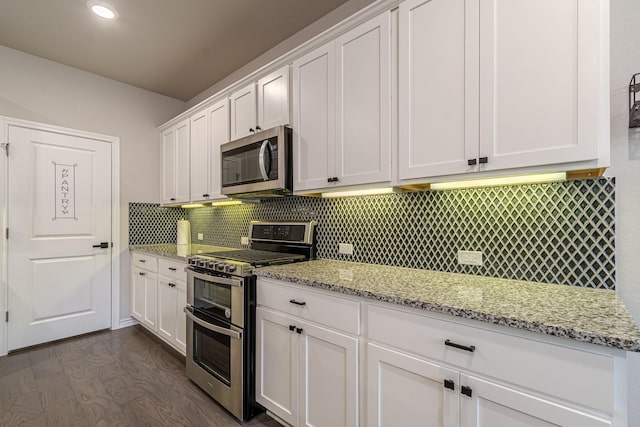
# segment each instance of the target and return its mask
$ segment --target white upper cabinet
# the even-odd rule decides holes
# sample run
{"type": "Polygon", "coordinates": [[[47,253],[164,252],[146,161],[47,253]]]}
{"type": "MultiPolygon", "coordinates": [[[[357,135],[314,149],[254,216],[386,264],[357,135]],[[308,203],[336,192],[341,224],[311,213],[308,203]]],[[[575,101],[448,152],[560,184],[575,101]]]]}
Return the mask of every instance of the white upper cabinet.
{"type": "Polygon", "coordinates": [[[330,43],[300,58],[293,62],[293,135],[294,191],[322,188],[327,186],[327,179],[335,175],[335,109],[335,57],[334,44],[330,43]]]}
{"type": "Polygon", "coordinates": [[[286,66],[258,81],[256,94],[256,84],[253,83],[235,92],[230,96],[231,110],[231,140],[238,139],[258,131],[281,125],[288,125],[290,121],[289,96],[289,68],[286,66]]]}
{"type": "Polygon", "coordinates": [[[175,204],[189,201],[190,193],[190,119],[185,119],[168,129],[162,132],[162,204],[175,204]]]}
{"type": "Polygon", "coordinates": [[[254,133],[257,121],[256,100],[256,95],[255,84],[253,83],[235,92],[230,96],[231,112],[231,139],[233,140],[247,136],[254,133]]]}
{"type": "MultiPolygon", "coordinates": [[[[477,71],[466,60],[469,50],[474,50],[471,39],[467,50],[465,15],[469,11],[468,0],[409,0],[400,4],[399,11],[399,164],[399,179],[405,179],[468,172],[467,159],[478,158],[477,121],[472,106],[474,86],[465,84],[465,75],[477,75],[477,71]]],[[[474,39],[477,44],[477,37],[468,37],[474,39]]]]}
{"type": "Polygon", "coordinates": [[[280,125],[290,125],[289,80],[289,67],[286,66],[278,70],[259,80],[257,85],[258,95],[257,123],[258,125],[257,130],[263,130],[280,125]]]}
{"type": "Polygon", "coordinates": [[[228,197],[221,195],[221,165],[220,146],[225,143],[230,141],[229,112],[229,103],[227,99],[223,99],[215,104],[208,108],[207,113],[209,117],[209,131],[210,163],[210,199],[225,199],[228,197]]]}
{"type": "Polygon", "coordinates": [[[384,182],[391,181],[390,94],[390,13],[384,13],[346,33],[327,45],[323,46],[293,62],[294,121],[294,191],[322,190],[335,187],[384,182]]]}
{"type": "Polygon", "coordinates": [[[336,41],[336,175],[339,180],[335,185],[351,185],[391,181],[390,97],[390,13],[384,13],[340,37],[336,41]]]}
{"type": "Polygon", "coordinates": [[[190,119],[191,133],[191,156],[190,163],[191,185],[191,201],[199,201],[209,199],[211,190],[210,185],[210,176],[211,172],[208,115],[206,109],[193,114],[190,119]]]}
{"type": "Polygon", "coordinates": [[[599,19],[600,0],[480,0],[480,158],[487,157],[486,170],[560,163],[596,159],[598,155],[599,107],[598,97],[600,80],[599,49],[600,24],[599,19]]]}
{"type": "Polygon", "coordinates": [[[602,89],[606,82],[607,48],[601,39],[607,27],[600,13],[604,0],[407,0],[399,6],[399,180],[518,168],[541,167],[563,163],[562,170],[608,166],[608,136],[606,119],[608,101],[602,89]]]}
{"type": "Polygon", "coordinates": [[[191,115],[191,202],[227,199],[220,194],[220,145],[229,141],[229,102],[226,98],[209,107],[191,115]]]}

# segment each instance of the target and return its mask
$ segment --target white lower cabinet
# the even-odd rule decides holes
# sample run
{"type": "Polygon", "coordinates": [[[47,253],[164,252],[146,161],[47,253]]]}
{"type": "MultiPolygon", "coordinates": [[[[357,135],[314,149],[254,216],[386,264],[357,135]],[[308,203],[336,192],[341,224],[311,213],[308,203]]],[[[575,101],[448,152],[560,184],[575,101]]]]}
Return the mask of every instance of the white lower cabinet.
{"type": "MultiPolygon", "coordinates": [[[[272,294],[259,280],[258,289],[258,307],[256,311],[256,401],[283,421],[293,426],[328,426],[335,427],[358,426],[358,400],[358,337],[283,312],[261,306],[260,292],[272,294]]],[[[293,293],[286,303],[302,310],[323,304],[322,296],[316,301],[314,295],[306,294],[301,299],[298,293],[294,299],[293,293]],[[289,300],[306,304],[299,307],[289,300]]],[[[271,288],[277,285],[270,283],[271,288]]]]}
{"type": "Polygon", "coordinates": [[[157,330],[157,287],[158,289],[157,273],[134,267],[132,269],[132,316],[153,332],[157,330]]]}
{"type": "Polygon", "coordinates": [[[459,423],[458,393],[456,389],[459,382],[459,372],[428,361],[385,347],[369,343],[367,349],[368,371],[368,426],[396,426],[457,427],[459,423]]]}
{"type": "Polygon", "coordinates": [[[132,252],[132,316],[136,319],[145,327],[172,346],[182,354],[186,354],[186,316],[183,310],[186,305],[186,275],[184,271],[185,263],[132,252]]]}

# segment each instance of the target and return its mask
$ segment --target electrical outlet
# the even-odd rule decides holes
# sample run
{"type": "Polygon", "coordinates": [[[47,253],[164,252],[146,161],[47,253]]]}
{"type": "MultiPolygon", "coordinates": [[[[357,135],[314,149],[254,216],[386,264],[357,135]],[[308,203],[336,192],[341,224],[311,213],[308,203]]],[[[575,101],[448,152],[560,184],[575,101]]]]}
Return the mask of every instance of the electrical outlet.
{"type": "Polygon", "coordinates": [[[464,251],[458,250],[458,263],[465,265],[474,265],[479,266],[483,265],[483,253],[479,251],[464,251]]]}
{"type": "Polygon", "coordinates": [[[203,240],[203,233],[197,233],[197,238],[199,241],[203,240]]]}
{"type": "Polygon", "coordinates": [[[339,254],[352,255],[353,255],[353,245],[348,243],[339,243],[339,254]]]}
{"type": "Polygon", "coordinates": [[[247,236],[242,236],[241,239],[241,245],[249,245],[249,240],[247,236]]]}

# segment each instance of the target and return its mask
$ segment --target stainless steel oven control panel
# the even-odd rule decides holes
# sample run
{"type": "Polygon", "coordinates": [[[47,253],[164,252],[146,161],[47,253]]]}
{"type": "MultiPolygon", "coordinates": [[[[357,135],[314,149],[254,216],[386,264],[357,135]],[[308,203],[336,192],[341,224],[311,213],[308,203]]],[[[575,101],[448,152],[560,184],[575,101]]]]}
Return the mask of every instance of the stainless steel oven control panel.
{"type": "Polygon", "coordinates": [[[224,273],[240,277],[245,277],[252,274],[253,268],[251,264],[244,262],[222,259],[218,259],[209,257],[196,256],[188,258],[188,265],[207,271],[214,272],[224,273]]]}

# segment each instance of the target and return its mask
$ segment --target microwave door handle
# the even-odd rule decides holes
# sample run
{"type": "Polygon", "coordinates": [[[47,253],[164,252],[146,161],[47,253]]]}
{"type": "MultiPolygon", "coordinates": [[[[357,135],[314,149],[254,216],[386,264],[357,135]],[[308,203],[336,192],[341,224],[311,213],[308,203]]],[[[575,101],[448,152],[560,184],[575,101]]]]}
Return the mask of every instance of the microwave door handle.
{"type": "Polygon", "coordinates": [[[222,334],[228,336],[232,338],[239,339],[241,338],[241,333],[231,330],[213,325],[200,319],[193,315],[192,310],[188,306],[183,309],[186,315],[190,320],[199,325],[205,328],[214,332],[222,334]]]}
{"type": "Polygon", "coordinates": [[[269,144],[269,140],[264,140],[261,146],[259,156],[259,163],[260,171],[264,180],[264,181],[268,181],[269,177],[266,169],[265,158],[265,153],[267,149],[269,144]]]}

